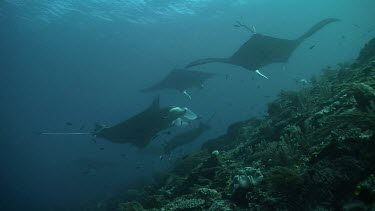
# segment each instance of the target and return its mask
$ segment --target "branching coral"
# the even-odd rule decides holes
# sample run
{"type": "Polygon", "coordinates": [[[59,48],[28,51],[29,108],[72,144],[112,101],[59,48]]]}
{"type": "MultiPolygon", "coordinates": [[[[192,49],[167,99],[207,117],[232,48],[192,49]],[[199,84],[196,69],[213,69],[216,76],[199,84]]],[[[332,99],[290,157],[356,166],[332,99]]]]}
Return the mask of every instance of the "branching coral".
{"type": "Polygon", "coordinates": [[[191,198],[191,196],[187,195],[177,198],[168,204],[162,209],[165,210],[172,210],[170,211],[183,210],[193,209],[197,210],[201,208],[204,205],[205,201],[205,200],[197,198],[191,198]]]}
{"type": "Polygon", "coordinates": [[[233,178],[233,188],[235,192],[238,189],[247,189],[251,187],[252,186],[256,186],[260,184],[260,183],[263,179],[263,175],[260,171],[259,169],[256,169],[252,167],[245,167],[245,168],[240,170],[238,174],[233,178]]]}

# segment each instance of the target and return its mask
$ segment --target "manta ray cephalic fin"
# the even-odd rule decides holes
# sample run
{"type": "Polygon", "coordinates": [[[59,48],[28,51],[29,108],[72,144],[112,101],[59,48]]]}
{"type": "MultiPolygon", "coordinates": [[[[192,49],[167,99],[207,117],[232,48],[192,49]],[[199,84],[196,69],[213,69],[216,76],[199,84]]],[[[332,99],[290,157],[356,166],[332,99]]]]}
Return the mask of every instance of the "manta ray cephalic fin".
{"type": "Polygon", "coordinates": [[[254,71],[261,76],[267,79],[270,79],[268,77],[263,74],[258,70],[254,71]]]}
{"type": "Polygon", "coordinates": [[[192,97],[188,94],[186,90],[184,90],[183,93],[190,99],[192,99],[192,97]]]}

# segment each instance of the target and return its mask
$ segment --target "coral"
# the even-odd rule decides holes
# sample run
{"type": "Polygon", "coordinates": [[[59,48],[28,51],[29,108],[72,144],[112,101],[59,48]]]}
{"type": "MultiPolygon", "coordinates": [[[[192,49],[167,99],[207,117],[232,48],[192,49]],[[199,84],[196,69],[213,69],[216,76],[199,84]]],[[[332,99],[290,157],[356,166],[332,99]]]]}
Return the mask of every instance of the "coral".
{"type": "Polygon", "coordinates": [[[269,187],[268,188],[272,191],[290,194],[293,193],[293,194],[297,194],[303,191],[303,186],[304,180],[300,172],[298,172],[298,169],[294,167],[284,167],[278,166],[270,169],[266,176],[266,181],[265,181],[269,187]]]}
{"type": "Polygon", "coordinates": [[[256,169],[252,167],[245,167],[245,168],[240,170],[238,174],[233,178],[233,186],[234,190],[239,189],[247,189],[251,187],[252,186],[257,186],[263,180],[263,176],[260,170],[256,169]]]}
{"type": "Polygon", "coordinates": [[[229,201],[221,200],[217,200],[209,207],[208,211],[229,211],[233,210],[234,207],[233,206],[229,201]]]}
{"type": "Polygon", "coordinates": [[[221,194],[216,190],[215,189],[203,188],[199,188],[196,192],[197,195],[201,197],[199,198],[205,198],[207,200],[215,200],[221,198],[221,194]]]}
{"type": "Polygon", "coordinates": [[[138,202],[132,201],[134,202],[129,202],[121,203],[119,204],[117,210],[120,211],[144,211],[143,206],[138,202]]]}
{"type": "Polygon", "coordinates": [[[155,195],[157,194],[146,197],[142,202],[143,206],[143,207],[147,209],[150,208],[160,208],[166,203],[166,199],[164,195],[155,195]]]}
{"type": "Polygon", "coordinates": [[[373,38],[373,39],[369,41],[361,51],[359,57],[357,58],[357,62],[353,67],[359,66],[360,65],[370,60],[374,57],[375,53],[375,38],[373,38]]]}
{"type": "Polygon", "coordinates": [[[214,152],[213,150],[211,154],[217,156],[219,155],[219,151],[218,150],[214,150],[214,152]]]}
{"type": "Polygon", "coordinates": [[[198,153],[191,154],[184,159],[180,161],[175,165],[174,170],[175,173],[182,176],[186,175],[192,172],[192,170],[209,157],[210,157],[210,154],[204,151],[199,151],[201,152],[196,152],[198,153]]]}
{"type": "Polygon", "coordinates": [[[365,83],[354,83],[351,91],[357,103],[357,107],[362,111],[367,111],[370,104],[375,102],[375,91],[372,87],[365,83]]]}
{"type": "Polygon", "coordinates": [[[200,208],[204,205],[205,201],[205,200],[197,198],[191,198],[190,196],[186,195],[185,195],[174,200],[168,204],[162,209],[167,210],[172,210],[170,211],[177,210],[196,210],[200,208]]]}
{"type": "Polygon", "coordinates": [[[359,183],[356,187],[356,189],[354,193],[355,197],[360,200],[365,204],[375,206],[375,177],[372,173],[367,179],[359,183]]]}

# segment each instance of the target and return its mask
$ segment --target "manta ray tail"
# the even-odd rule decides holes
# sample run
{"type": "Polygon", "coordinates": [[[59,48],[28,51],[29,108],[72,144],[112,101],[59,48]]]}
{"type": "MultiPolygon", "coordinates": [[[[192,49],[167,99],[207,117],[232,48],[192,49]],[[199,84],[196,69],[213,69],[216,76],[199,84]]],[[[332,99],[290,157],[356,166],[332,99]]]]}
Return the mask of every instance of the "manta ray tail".
{"type": "Polygon", "coordinates": [[[338,22],[342,20],[334,18],[327,18],[317,23],[312,27],[304,34],[297,39],[298,42],[302,42],[306,39],[314,34],[325,26],[329,24],[334,22],[338,22]]]}
{"type": "Polygon", "coordinates": [[[229,62],[227,58],[203,58],[205,59],[200,59],[192,62],[188,64],[185,68],[189,68],[195,66],[209,63],[216,62],[227,63],[229,62]]]}
{"type": "Polygon", "coordinates": [[[66,132],[68,133],[60,132],[35,132],[35,134],[40,135],[58,135],[56,136],[65,135],[92,135],[92,133],[90,132],[66,132]]]}

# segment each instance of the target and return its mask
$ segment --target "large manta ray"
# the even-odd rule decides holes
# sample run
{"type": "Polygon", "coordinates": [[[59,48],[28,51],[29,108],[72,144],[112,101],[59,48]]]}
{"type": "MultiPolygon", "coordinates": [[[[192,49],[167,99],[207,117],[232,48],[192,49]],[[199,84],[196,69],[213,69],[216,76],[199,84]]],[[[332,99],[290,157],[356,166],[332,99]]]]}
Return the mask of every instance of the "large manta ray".
{"type": "Polygon", "coordinates": [[[213,62],[219,62],[231,64],[240,66],[251,71],[255,71],[263,77],[268,78],[259,72],[259,69],[267,65],[274,63],[286,63],[294,50],[306,39],[311,36],[318,31],[328,24],[334,22],[341,21],[338,19],[333,18],[329,18],[321,21],[316,24],[308,30],[308,31],[298,38],[293,40],[277,38],[256,33],[236,51],[231,57],[227,58],[210,58],[200,59],[192,62],[187,65],[186,68],[213,62]]]}
{"type": "Polygon", "coordinates": [[[159,132],[164,130],[172,126],[177,122],[181,123],[181,118],[185,118],[189,120],[193,120],[199,118],[192,112],[186,108],[182,108],[173,106],[167,107],[160,107],[159,102],[159,97],[154,99],[154,100],[151,106],[142,112],[116,125],[109,127],[98,127],[93,133],[94,136],[104,138],[112,142],[117,143],[130,143],[140,148],[146,147],[152,139],[156,137],[159,132]]]}
{"type": "Polygon", "coordinates": [[[191,98],[189,94],[187,93],[187,89],[192,88],[201,88],[203,87],[203,83],[208,79],[212,77],[217,74],[198,71],[192,71],[184,69],[174,69],[160,81],[154,85],[148,88],[142,90],[140,91],[147,92],[165,89],[172,89],[177,90],[185,94],[190,98],[191,98]]]}
{"type": "Polygon", "coordinates": [[[171,151],[180,146],[184,145],[193,141],[199,137],[199,136],[205,132],[210,129],[209,123],[216,114],[215,112],[206,122],[200,122],[198,127],[189,130],[185,132],[179,134],[174,137],[165,144],[163,148],[164,149],[164,153],[169,154],[171,153],[171,151]]]}
{"type": "Polygon", "coordinates": [[[197,127],[177,135],[167,142],[163,148],[164,149],[164,153],[169,154],[170,154],[171,151],[178,147],[186,144],[191,142],[196,139],[202,134],[206,131],[210,129],[209,125],[205,123],[201,122],[200,123],[198,127],[197,127]]]}

